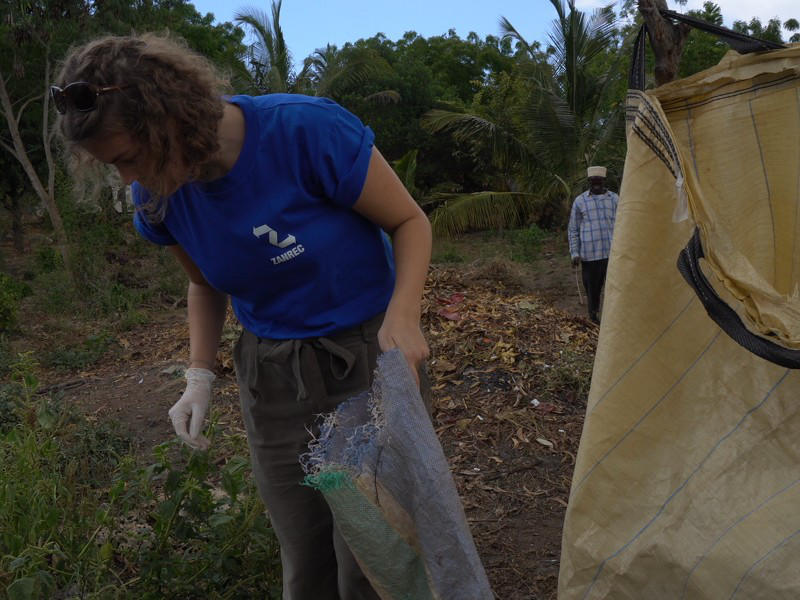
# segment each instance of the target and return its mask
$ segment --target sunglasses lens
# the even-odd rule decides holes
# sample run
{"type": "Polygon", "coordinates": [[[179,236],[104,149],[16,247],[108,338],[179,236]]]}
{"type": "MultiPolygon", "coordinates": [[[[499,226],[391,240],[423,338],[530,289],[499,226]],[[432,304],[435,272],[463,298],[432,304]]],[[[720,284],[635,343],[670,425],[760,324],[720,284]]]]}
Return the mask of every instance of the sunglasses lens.
{"type": "Polygon", "coordinates": [[[78,111],[89,111],[95,108],[97,95],[95,91],[87,83],[77,83],[69,85],[65,88],[64,93],[69,95],[69,99],[73,107],[78,111]]]}
{"type": "Polygon", "coordinates": [[[86,82],[73,82],[63,88],[56,86],[51,86],[50,91],[57,111],[61,114],[65,114],[68,109],[80,112],[88,112],[97,109],[97,96],[113,92],[120,91],[130,86],[128,85],[102,87],[98,87],[86,82]]]}
{"type": "Polygon", "coordinates": [[[63,89],[53,86],[50,91],[51,91],[51,96],[55,106],[57,112],[61,114],[65,114],[67,101],[63,89]]]}

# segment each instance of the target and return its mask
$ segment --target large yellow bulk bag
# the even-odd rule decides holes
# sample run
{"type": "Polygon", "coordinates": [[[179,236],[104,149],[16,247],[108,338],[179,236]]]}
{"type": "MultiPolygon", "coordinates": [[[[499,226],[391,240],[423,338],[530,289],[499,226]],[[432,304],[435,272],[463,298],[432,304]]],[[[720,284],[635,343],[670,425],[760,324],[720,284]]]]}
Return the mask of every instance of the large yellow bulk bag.
{"type": "Polygon", "coordinates": [[[742,56],[731,51],[717,67],[647,92],[629,92],[627,113],[628,149],[610,260],[603,317],[585,421],[564,528],[559,586],[559,599],[800,599],[800,372],[800,293],[800,45],[788,49],[742,56]]]}

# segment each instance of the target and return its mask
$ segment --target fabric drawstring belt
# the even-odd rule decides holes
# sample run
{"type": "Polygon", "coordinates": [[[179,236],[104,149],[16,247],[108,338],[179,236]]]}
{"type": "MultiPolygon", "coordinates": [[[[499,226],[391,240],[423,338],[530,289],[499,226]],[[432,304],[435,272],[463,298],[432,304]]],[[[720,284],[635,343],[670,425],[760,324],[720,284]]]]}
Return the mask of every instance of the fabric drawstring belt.
{"type": "MultiPolygon", "coordinates": [[[[329,353],[331,361],[331,369],[332,373],[336,379],[341,380],[348,376],[355,362],[355,357],[350,351],[326,337],[319,337],[311,340],[311,345],[315,348],[319,348],[323,349],[329,353]],[[336,360],[337,358],[341,359],[344,363],[336,360]]],[[[295,377],[298,389],[297,401],[307,399],[307,394],[300,366],[300,349],[305,340],[293,340],[294,344],[292,354],[292,370],[295,377]]]]}
{"type": "Polygon", "coordinates": [[[262,349],[258,354],[269,356],[273,361],[286,365],[288,361],[297,389],[296,401],[306,400],[309,396],[308,390],[303,377],[303,358],[317,360],[315,351],[322,350],[329,356],[331,375],[338,380],[343,380],[349,376],[356,363],[356,355],[338,342],[344,343],[351,347],[355,340],[360,338],[363,343],[367,344],[374,340],[383,321],[384,313],[379,313],[359,325],[330,334],[330,337],[322,337],[281,340],[266,338],[259,338],[248,332],[244,333],[253,336],[262,349]],[[306,352],[301,352],[304,346],[308,347],[306,352]]]}
{"type": "MultiPolygon", "coordinates": [[[[305,400],[308,396],[307,388],[303,379],[300,356],[303,345],[307,344],[317,349],[323,349],[330,355],[331,363],[331,372],[336,379],[342,380],[350,374],[356,359],[353,353],[325,336],[311,339],[295,339],[276,342],[271,342],[275,345],[270,348],[269,353],[274,356],[285,356],[289,359],[292,372],[298,390],[296,398],[297,401],[305,400]]],[[[261,344],[267,340],[260,340],[261,344]]]]}

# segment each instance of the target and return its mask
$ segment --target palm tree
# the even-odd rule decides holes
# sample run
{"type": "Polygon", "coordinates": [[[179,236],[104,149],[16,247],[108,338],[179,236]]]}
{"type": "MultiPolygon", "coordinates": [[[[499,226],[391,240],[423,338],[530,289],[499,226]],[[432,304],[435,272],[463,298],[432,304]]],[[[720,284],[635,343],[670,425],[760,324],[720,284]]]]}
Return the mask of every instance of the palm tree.
{"type": "MultiPolygon", "coordinates": [[[[306,58],[301,72],[296,75],[292,68],[292,57],[280,26],[280,13],[282,0],[273,0],[270,17],[262,11],[252,7],[242,9],[234,15],[236,22],[247,26],[257,38],[250,48],[250,61],[253,84],[258,93],[304,93],[335,98],[391,71],[389,64],[372,49],[349,47],[346,52],[329,43],[324,49],[317,49],[311,56],[306,58]]],[[[377,103],[397,102],[401,99],[398,91],[384,90],[365,96],[365,100],[377,103]]]]}
{"type": "Polygon", "coordinates": [[[788,31],[794,34],[789,38],[789,42],[794,43],[800,42],[800,33],[793,33],[800,30],[800,22],[794,18],[790,18],[784,22],[783,27],[788,31]]]}
{"type": "MultiPolygon", "coordinates": [[[[557,18],[549,35],[553,76],[537,83],[541,95],[539,102],[524,108],[525,120],[537,134],[534,139],[534,154],[546,159],[545,167],[562,186],[570,199],[585,182],[585,167],[591,165],[618,129],[620,111],[609,111],[608,94],[615,75],[619,75],[619,61],[610,74],[593,68],[593,63],[607,54],[612,49],[615,39],[614,15],[610,6],[598,10],[589,18],[575,7],[574,0],[550,0],[557,12],[557,18]]],[[[516,40],[519,34],[505,18],[503,24],[505,34],[516,40]]]]}
{"type": "Polygon", "coordinates": [[[431,111],[425,116],[424,124],[434,132],[449,131],[459,140],[488,149],[504,183],[496,191],[467,196],[453,196],[430,216],[435,227],[438,222],[446,223],[445,228],[482,227],[501,218],[518,219],[535,217],[539,220],[559,222],[564,219],[569,202],[585,184],[585,168],[605,153],[614,136],[621,133],[619,108],[612,105],[609,98],[612,83],[619,74],[619,62],[610,66],[607,61],[615,41],[614,15],[610,7],[598,10],[590,18],[576,8],[573,0],[550,0],[557,12],[549,38],[550,46],[546,57],[542,56],[536,44],[528,43],[506,18],[500,19],[504,37],[516,41],[518,53],[517,81],[514,85],[515,92],[507,95],[510,105],[496,107],[489,111],[474,102],[471,111],[460,112],[439,110],[431,111]],[[438,212],[460,212],[459,219],[438,212]]]}
{"type": "MultiPolygon", "coordinates": [[[[335,45],[329,44],[323,49],[317,49],[305,62],[303,73],[318,96],[324,96],[339,100],[343,95],[356,89],[363,88],[368,82],[378,80],[391,73],[392,69],[388,62],[373,50],[368,48],[350,47],[340,51],[335,45]]],[[[363,97],[366,101],[378,103],[400,102],[400,94],[393,90],[382,90],[363,97]]]]}
{"type": "Polygon", "coordinates": [[[282,0],[273,0],[271,7],[271,17],[255,7],[246,7],[238,11],[234,16],[235,22],[247,26],[255,36],[256,40],[250,47],[250,54],[249,59],[254,86],[259,93],[293,92],[296,78],[292,69],[292,58],[280,25],[280,13],[282,0]]]}

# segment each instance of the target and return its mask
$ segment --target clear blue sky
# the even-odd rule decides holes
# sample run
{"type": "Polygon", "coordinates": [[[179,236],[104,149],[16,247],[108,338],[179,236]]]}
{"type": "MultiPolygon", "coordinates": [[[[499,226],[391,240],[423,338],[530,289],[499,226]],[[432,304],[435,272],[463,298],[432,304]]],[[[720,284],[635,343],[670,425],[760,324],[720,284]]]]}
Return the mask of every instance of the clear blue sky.
{"type": "MultiPolygon", "coordinates": [[[[502,0],[498,3],[477,0],[283,0],[280,23],[295,64],[300,64],[305,57],[329,43],[342,47],[345,43],[383,33],[391,40],[398,40],[406,31],[415,31],[425,37],[445,34],[451,27],[464,39],[471,30],[483,38],[487,35],[500,35],[499,19],[505,15],[527,40],[544,40],[556,13],[548,0],[502,0]]],[[[229,0],[194,0],[193,5],[203,14],[211,12],[219,22],[232,21],[235,13],[241,8],[252,6],[269,13],[272,0],[249,1],[229,0]]]]}
{"type": "MultiPolygon", "coordinates": [[[[415,31],[425,37],[445,34],[451,27],[464,39],[471,30],[483,38],[487,35],[500,35],[499,19],[505,16],[528,41],[540,41],[545,45],[556,11],[548,0],[500,0],[493,2],[476,0],[283,0],[281,15],[281,26],[296,65],[302,64],[303,59],[328,43],[341,47],[347,42],[370,37],[380,32],[395,41],[408,31],[415,31]]],[[[758,16],[764,23],[776,16],[784,20],[791,17],[800,18],[800,9],[793,0],[715,0],[721,8],[727,27],[736,19],[747,20],[758,16]]],[[[269,13],[272,0],[196,0],[192,3],[203,14],[212,12],[217,22],[232,21],[234,14],[241,8],[252,6],[269,13]]],[[[690,0],[682,7],[673,0],[668,0],[669,7],[680,12],[700,8],[704,0],[690,0]]],[[[589,12],[607,2],[602,0],[576,0],[577,8],[589,12]]]]}

